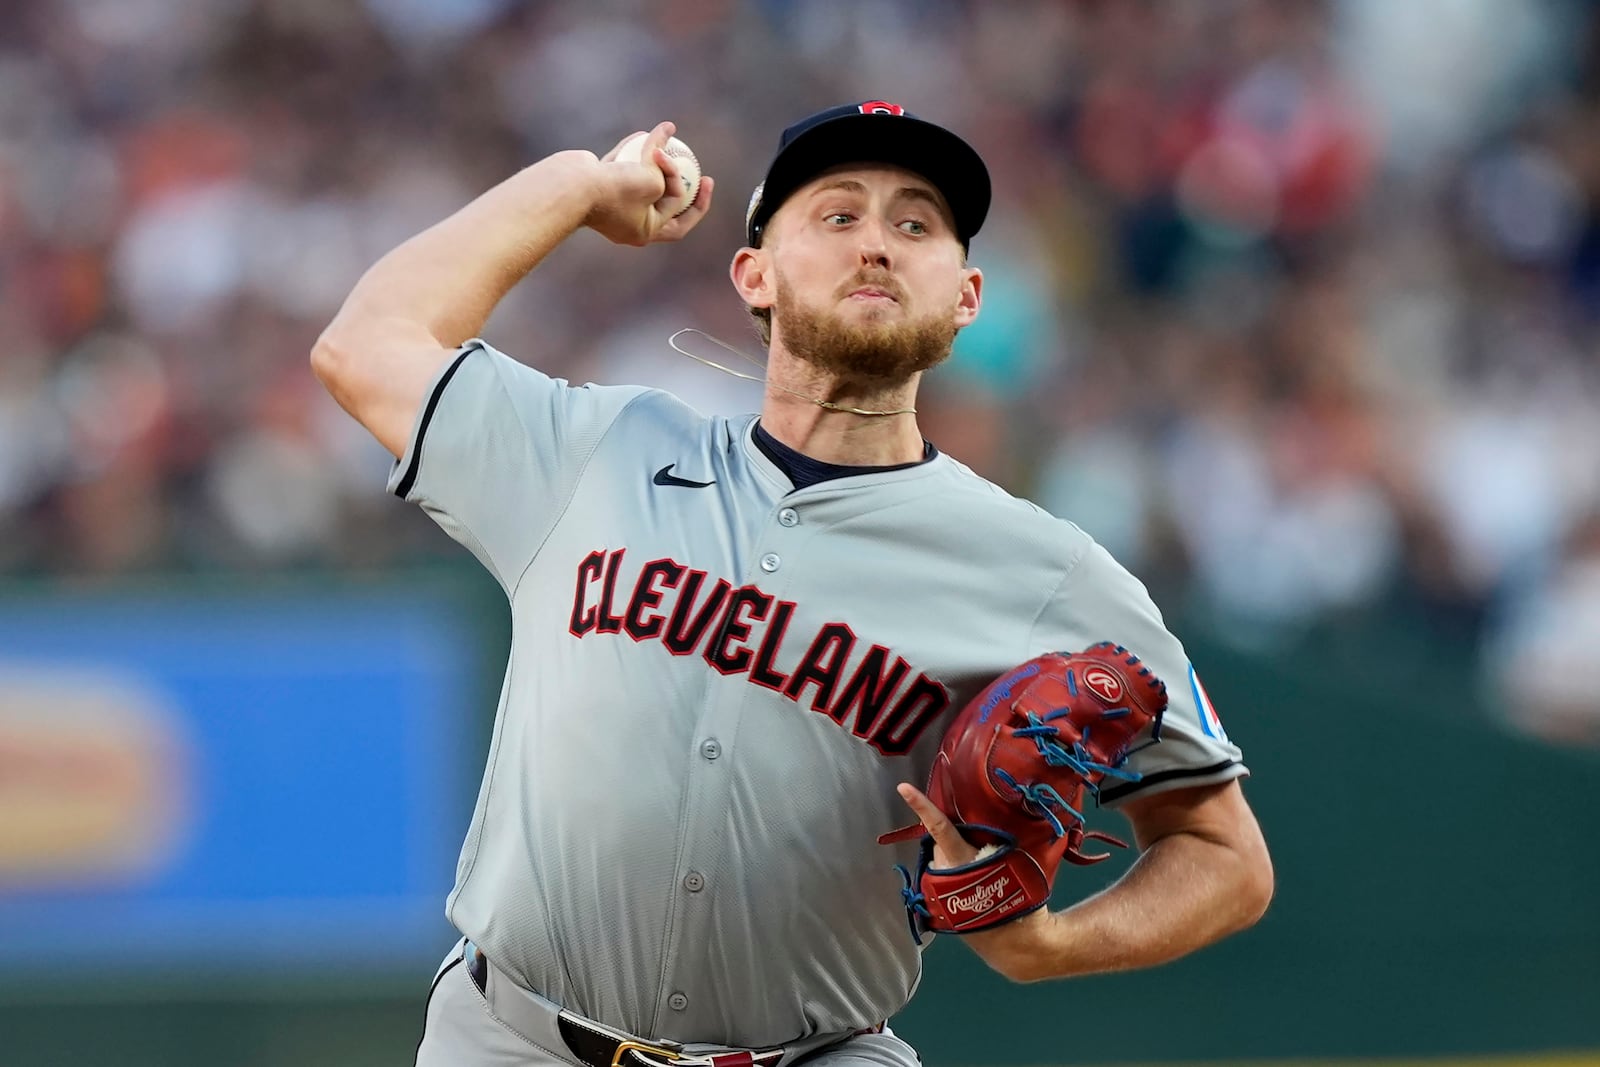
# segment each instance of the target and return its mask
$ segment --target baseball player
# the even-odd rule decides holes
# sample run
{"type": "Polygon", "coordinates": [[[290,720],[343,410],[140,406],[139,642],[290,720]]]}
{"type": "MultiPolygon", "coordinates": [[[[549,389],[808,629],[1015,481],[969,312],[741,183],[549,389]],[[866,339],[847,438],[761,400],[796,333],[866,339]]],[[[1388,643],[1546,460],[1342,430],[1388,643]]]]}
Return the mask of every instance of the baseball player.
{"type": "Polygon", "coordinates": [[[959,136],[883,101],[827,109],[789,127],[747,214],[748,244],[733,255],[730,280],[768,340],[767,384],[760,415],[706,417],[663,391],[556,380],[476,338],[499,299],[582,226],[626,246],[681,240],[710,210],[715,179],[705,176],[688,211],[669,214],[683,181],[663,146],[676,128],[656,125],[640,162],[565,150],[535,163],[383,257],[359,282],[311,355],[318,377],[397,458],[388,489],[423,508],[495,576],[510,599],[514,635],[484,776],[445,912],[465,937],[446,958],[430,990],[417,1062],[424,1066],[679,1064],[702,1067],[916,1065],[916,1053],[884,1025],[912,996],[921,974],[894,864],[914,864],[917,845],[879,845],[876,837],[916,817],[931,833],[942,863],[960,862],[973,851],[921,791],[945,723],[995,676],[1038,653],[1112,639],[1138,652],[1172,693],[1161,738],[1129,761],[1140,777],[1103,795],[1130,820],[1141,857],[1110,889],[1057,913],[1046,909],[964,939],[993,967],[1017,981],[1156,965],[1254,923],[1272,893],[1268,854],[1237,782],[1247,771],[1144,587],[1079,529],[983,480],[920,436],[914,410],[918,382],[980,311],[984,277],[966,258],[990,204],[990,182],[982,160],[959,136]]]}

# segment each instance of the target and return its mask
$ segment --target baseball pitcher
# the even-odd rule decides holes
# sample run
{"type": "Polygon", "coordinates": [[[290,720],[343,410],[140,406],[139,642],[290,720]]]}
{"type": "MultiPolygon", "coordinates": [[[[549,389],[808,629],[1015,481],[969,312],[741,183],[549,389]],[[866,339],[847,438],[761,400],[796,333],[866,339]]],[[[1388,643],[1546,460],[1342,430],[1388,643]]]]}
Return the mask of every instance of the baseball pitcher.
{"type": "Polygon", "coordinates": [[[885,1025],[918,987],[922,946],[941,931],[960,936],[1001,974],[1022,981],[1160,965],[1254,923],[1272,895],[1271,863],[1238,781],[1247,773],[1181,647],[1140,583],[1079,529],[985,481],[921,436],[915,414],[918,383],[980,312],[985,280],[967,254],[990,206],[990,180],[982,159],[958,135],[882,100],[831,108],[789,126],[746,214],[747,244],[733,254],[729,277],[768,346],[761,413],[708,418],[663,391],[560,381],[476,338],[501,297],[583,226],[623,246],[682,240],[711,209],[715,179],[702,176],[691,203],[663,122],[634,159],[565,150],[535,163],[380,259],[358,283],[311,353],[320,381],[396,458],[388,489],[420,506],[494,574],[510,601],[514,634],[484,775],[445,911],[462,936],[432,982],[417,1060],[422,1067],[917,1065],[917,1054],[885,1025]],[[1140,856],[1112,887],[1059,912],[1045,906],[1056,861],[1093,862],[1082,818],[1095,800],[1127,817],[1140,856]]]}

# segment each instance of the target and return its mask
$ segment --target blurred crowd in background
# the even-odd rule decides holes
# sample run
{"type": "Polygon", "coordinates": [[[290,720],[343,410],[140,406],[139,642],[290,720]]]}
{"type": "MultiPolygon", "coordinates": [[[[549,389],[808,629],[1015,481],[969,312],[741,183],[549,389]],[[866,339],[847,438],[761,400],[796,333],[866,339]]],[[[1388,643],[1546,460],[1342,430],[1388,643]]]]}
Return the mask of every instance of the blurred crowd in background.
{"type": "MultiPolygon", "coordinates": [[[[760,388],[683,359],[665,339],[689,325],[759,357],[759,344],[725,276],[749,196],[788,121],[842,101],[886,98],[963,133],[990,162],[997,201],[971,257],[988,275],[983,315],[924,386],[922,422],[929,439],[981,473],[1084,527],[1152,585],[1206,606],[1221,630],[1260,647],[1399,601],[1481,643],[1487,677],[1506,684],[1516,721],[1550,738],[1600,744],[1600,18],[1577,0],[853,0],[206,0],[6,0],[0,24],[0,573],[76,582],[152,573],[394,566],[465,555],[422,517],[382,493],[389,459],[313,382],[306,353],[361,271],[386,250],[520,167],[563,147],[604,151],[629,133],[670,117],[720,184],[713,215],[682,245],[629,250],[580,233],[508,299],[484,332],[493,344],[569,379],[664,385],[706,410],[754,410],[760,388]]],[[[735,358],[694,334],[695,349],[720,362],[735,358]]]]}

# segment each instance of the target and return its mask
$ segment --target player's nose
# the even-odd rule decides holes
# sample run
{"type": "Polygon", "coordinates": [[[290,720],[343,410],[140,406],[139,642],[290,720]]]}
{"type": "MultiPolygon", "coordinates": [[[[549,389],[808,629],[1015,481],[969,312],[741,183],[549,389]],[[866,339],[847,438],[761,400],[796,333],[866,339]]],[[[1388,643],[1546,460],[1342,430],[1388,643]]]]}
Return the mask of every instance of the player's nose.
{"type": "Polygon", "coordinates": [[[889,245],[885,224],[880,220],[873,218],[864,221],[856,230],[858,237],[858,252],[863,266],[890,269],[892,265],[889,245]]]}

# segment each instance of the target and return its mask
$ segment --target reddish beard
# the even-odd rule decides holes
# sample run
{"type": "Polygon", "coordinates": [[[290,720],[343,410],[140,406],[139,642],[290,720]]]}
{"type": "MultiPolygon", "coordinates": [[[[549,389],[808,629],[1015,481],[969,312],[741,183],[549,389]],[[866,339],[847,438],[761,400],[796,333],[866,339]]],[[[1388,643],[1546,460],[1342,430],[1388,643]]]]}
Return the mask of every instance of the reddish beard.
{"type": "MultiPolygon", "coordinates": [[[[773,317],[786,349],[798,358],[841,379],[863,379],[888,383],[899,383],[946,360],[950,355],[957,329],[948,311],[903,321],[847,322],[835,311],[802,303],[780,274],[773,317]]],[[[841,297],[862,287],[877,287],[899,299],[904,292],[890,279],[863,278],[853,281],[837,295],[841,297]]]]}

